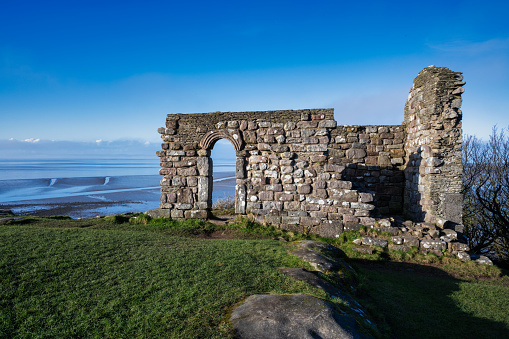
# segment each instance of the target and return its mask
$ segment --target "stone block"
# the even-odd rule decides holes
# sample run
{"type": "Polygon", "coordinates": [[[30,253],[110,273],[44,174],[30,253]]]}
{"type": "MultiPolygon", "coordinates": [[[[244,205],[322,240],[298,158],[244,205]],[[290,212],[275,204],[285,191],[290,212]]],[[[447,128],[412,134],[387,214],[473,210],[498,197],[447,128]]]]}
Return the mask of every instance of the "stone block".
{"type": "Polygon", "coordinates": [[[260,201],[270,201],[274,200],[274,192],[272,191],[263,191],[259,193],[259,197],[260,201]]]}
{"type": "Polygon", "coordinates": [[[353,149],[353,148],[346,151],[346,157],[349,159],[360,159],[366,157],[366,151],[363,149],[353,149]]]}
{"type": "Polygon", "coordinates": [[[365,254],[373,254],[374,250],[373,248],[361,247],[354,247],[353,250],[360,253],[365,254]]]}
{"type": "Polygon", "coordinates": [[[246,163],[245,158],[237,157],[236,162],[236,169],[235,171],[236,175],[236,179],[242,179],[246,178],[246,163]]]}
{"type": "Polygon", "coordinates": [[[192,204],[194,203],[194,199],[193,194],[191,189],[179,189],[177,192],[177,203],[192,204]]]}
{"type": "Polygon", "coordinates": [[[318,235],[322,237],[333,238],[337,238],[343,231],[343,225],[341,221],[338,221],[328,220],[321,223],[316,231],[318,235]]]}
{"type": "Polygon", "coordinates": [[[436,240],[424,239],[420,241],[420,247],[423,249],[437,250],[442,251],[446,249],[447,247],[447,243],[443,241],[439,240],[436,240]]]}
{"type": "Polygon", "coordinates": [[[300,194],[309,194],[311,191],[311,186],[309,185],[299,185],[297,188],[297,192],[300,194]]]}
{"type": "Polygon", "coordinates": [[[195,167],[189,167],[185,168],[177,168],[177,175],[185,177],[194,176],[198,174],[198,173],[195,167]]]}
{"type": "Polygon", "coordinates": [[[389,244],[388,247],[391,250],[405,252],[409,252],[411,248],[409,246],[401,244],[389,244]]]}
{"type": "Polygon", "coordinates": [[[300,128],[314,128],[318,127],[318,122],[316,121],[300,121],[297,123],[297,127],[300,128]]]}
{"type": "Polygon", "coordinates": [[[319,218],[309,217],[301,217],[301,219],[300,224],[304,226],[315,226],[320,224],[320,220],[319,218]]]}
{"type": "Polygon", "coordinates": [[[308,152],[323,152],[327,151],[327,144],[315,144],[311,145],[306,145],[306,146],[305,150],[308,152]]]}
{"type": "Polygon", "coordinates": [[[300,224],[300,216],[282,216],[281,219],[281,223],[286,224],[300,224]]]}
{"type": "Polygon", "coordinates": [[[375,208],[375,206],[370,204],[354,202],[351,202],[350,207],[354,209],[367,210],[367,211],[374,210],[375,208]]]}
{"type": "Polygon", "coordinates": [[[209,178],[207,177],[198,177],[198,201],[205,202],[203,201],[208,201],[209,195],[209,178]]]}
{"type": "Polygon", "coordinates": [[[192,218],[195,219],[207,219],[208,217],[208,212],[205,210],[188,210],[184,212],[184,215],[186,219],[192,218]]]}
{"type": "Polygon", "coordinates": [[[183,210],[173,209],[170,214],[172,219],[179,219],[184,218],[184,212],[183,210]]]}
{"type": "Polygon", "coordinates": [[[277,224],[281,223],[281,216],[275,215],[266,215],[264,218],[264,222],[267,224],[277,225],[277,224]]]}
{"type": "Polygon", "coordinates": [[[468,245],[463,243],[457,242],[451,242],[450,245],[452,250],[455,251],[459,251],[468,252],[470,249],[468,245]]]}
{"type": "Polygon", "coordinates": [[[405,155],[405,151],[402,149],[391,149],[390,152],[391,157],[394,158],[403,158],[405,155]]]}
{"type": "Polygon", "coordinates": [[[275,193],[275,200],[278,201],[290,201],[294,200],[294,195],[292,194],[287,194],[282,192],[279,192],[275,193]]]}
{"type": "Polygon", "coordinates": [[[264,201],[263,204],[263,209],[272,211],[273,210],[281,211],[282,210],[283,204],[282,202],[270,201],[264,201]]]}
{"type": "Polygon", "coordinates": [[[328,195],[327,196],[327,191],[324,189],[316,189],[314,190],[313,191],[313,195],[317,197],[325,199],[328,195]]]}
{"type": "Polygon", "coordinates": [[[328,184],[329,188],[334,188],[350,190],[352,187],[352,182],[348,181],[338,180],[331,180],[328,184]]]}
{"type": "Polygon", "coordinates": [[[344,231],[356,231],[360,230],[361,226],[359,223],[351,222],[344,222],[344,231]]]}
{"type": "Polygon", "coordinates": [[[246,202],[247,204],[246,197],[246,186],[244,185],[236,185],[235,192],[235,213],[240,214],[245,214],[246,212],[246,202]]]}
{"type": "Polygon", "coordinates": [[[247,202],[246,205],[246,210],[248,211],[257,210],[262,208],[262,204],[258,202],[247,202]]]}
{"type": "Polygon", "coordinates": [[[379,246],[383,248],[387,247],[388,245],[388,241],[383,239],[368,237],[362,237],[362,243],[363,245],[374,246],[379,246]]]}
{"type": "Polygon", "coordinates": [[[420,245],[420,241],[416,238],[409,236],[403,236],[403,243],[408,246],[413,247],[417,247],[417,249],[420,245]]]}
{"type": "Polygon", "coordinates": [[[352,215],[343,215],[343,220],[345,224],[350,223],[359,223],[360,221],[360,219],[359,218],[352,215]]]}
{"type": "Polygon", "coordinates": [[[248,144],[255,144],[257,143],[257,139],[256,132],[254,131],[244,131],[243,134],[244,141],[248,144]]]}
{"type": "Polygon", "coordinates": [[[196,167],[198,168],[198,172],[199,172],[201,176],[209,176],[210,174],[210,159],[207,157],[199,157],[197,158],[196,159],[196,167]]]}
{"type": "Polygon", "coordinates": [[[359,201],[365,203],[369,202],[373,202],[373,195],[369,193],[359,193],[359,201]]]}
{"type": "Polygon", "coordinates": [[[360,223],[365,226],[373,226],[375,223],[375,218],[369,217],[365,216],[367,217],[360,217],[360,223]]]}
{"type": "Polygon", "coordinates": [[[391,238],[392,242],[396,245],[402,245],[404,241],[402,237],[396,236],[395,236],[391,238]]]}
{"type": "Polygon", "coordinates": [[[184,151],[172,150],[170,150],[166,152],[166,155],[169,156],[185,156],[186,154],[186,152],[184,151]]]}

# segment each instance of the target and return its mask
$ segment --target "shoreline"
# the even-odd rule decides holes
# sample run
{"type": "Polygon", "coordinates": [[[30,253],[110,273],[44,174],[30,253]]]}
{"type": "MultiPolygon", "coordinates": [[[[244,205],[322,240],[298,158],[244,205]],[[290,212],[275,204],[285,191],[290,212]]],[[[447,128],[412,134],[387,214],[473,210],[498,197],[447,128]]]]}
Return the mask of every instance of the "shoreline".
{"type": "MultiPolygon", "coordinates": [[[[42,217],[61,215],[67,215],[73,218],[94,218],[101,215],[121,214],[131,212],[141,213],[159,207],[160,199],[160,189],[159,182],[162,177],[158,175],[129,175],[125,176],[108,176],[60,178],[26,179],[0,180],[0,185],[3,185],[0,196],[0,209],[8,209],[18,216],[26,216],[30,215],[42,217]]],[[[234,172],[219,172],[214,174],[213,202],[230,195],[234,195],[236,181],[234,172]]]]}

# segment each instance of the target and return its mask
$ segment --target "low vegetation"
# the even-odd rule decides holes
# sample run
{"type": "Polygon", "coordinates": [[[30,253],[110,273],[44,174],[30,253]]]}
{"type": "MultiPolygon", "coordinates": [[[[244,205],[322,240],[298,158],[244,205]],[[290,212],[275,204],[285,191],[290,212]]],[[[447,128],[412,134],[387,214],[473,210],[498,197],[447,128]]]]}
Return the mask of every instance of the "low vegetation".
{"type": "MultiPolygon", "coordinates": [[[[277,267],[311,267],[287,252],[295,247],[292,241],[316,237],[259,225],[247,219],[239,219],[228,225],[216,225],[200,220],[173,221],[166,219],[152,219],[142,214],[78,220],[63,217],[51,218],[26,218],[0,226],[0,337],[18,338],[39,337],[225,338],[234,336],[227,319],[233,305],[251,294],[260,293],[304,293],[327,299],[324,292],[287,277],[277,267]]],[[[446,337],[453,338],[476,337],[505,337],[509,332],[509,278],[505,272],[496,267],[461,262],[449,256],[429,258],[415,250],[409,254],[396,254],[380,247],[370,256],[352,251],[352,240],[370,230],[362,229],[357,232],[344,233],[340,238],[327,240],[347,252],[357,272],[354,296],[366,306],[377,323],[381,337],[446,337]]]]}
{"type": "Polygon", "coordinates": [[[226,196],[224,197],[219,199],[214,203],[212,207],[212,211],[213,215],[217,216],[222,215],[234,215],[235,213],[235,202],[234,197],[230,196],[226,196]]]}

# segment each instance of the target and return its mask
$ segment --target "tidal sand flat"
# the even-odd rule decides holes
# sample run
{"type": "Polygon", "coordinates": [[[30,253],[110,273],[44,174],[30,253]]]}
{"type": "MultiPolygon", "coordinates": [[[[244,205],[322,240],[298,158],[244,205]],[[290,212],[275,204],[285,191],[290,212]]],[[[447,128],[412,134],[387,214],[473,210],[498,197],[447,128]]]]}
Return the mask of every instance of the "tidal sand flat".
{"type": "MultiPolygon", "coordinates": [[[[82,177],[62,178],[28,179],[0,180],[0,206],[11,210],[18,215],[52,216],[53,215],[68,215],[74,218],[92,218],[98,215],[117,214],[129,212],[144,212],[159,206],[160,196],[160,175],[129,175],[121,176],[82,177]]],[[[214,175],[213,201],[228,196],[234,196],[235,177],[233,172],[219,172],[214,175]]]]}

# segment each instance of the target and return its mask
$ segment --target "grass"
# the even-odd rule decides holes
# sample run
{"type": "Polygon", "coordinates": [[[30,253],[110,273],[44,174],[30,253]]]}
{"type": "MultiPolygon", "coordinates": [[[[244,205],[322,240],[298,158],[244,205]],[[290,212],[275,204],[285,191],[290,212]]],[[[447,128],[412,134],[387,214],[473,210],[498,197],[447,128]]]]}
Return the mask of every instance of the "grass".
{"type": "MultiPolygon", "coordinates": [[[[19,338],[50,337],[209,338],[223,338],[234,337],[227,319],[233,305],[248,296],[257,293],[304,293],[327,299],[323,292],[289,278],[278,271],[278,267],[311,267],[286,252],[295,246],[292,241],[304,239],[320,239],[313,235],[308,236],[271,227],[263,227],[247,219],[239,219],[233,225],[221,226],[198,220],[175,221],[164,219],[151,219],[142,215],[75,220],[66,217],[44,218],[26,218],[0,227],[0,337],[19,338]],[[236,239],[208,239],[203,236],[228,227],[236,239]],[[273,238],[285,239],[291,242],[270,240],[273,238]]],[[[414,249],[409,254],[393,252],[378,248],[372,256],[355,252],[351,241],[370,230],[362,229],[357,232],[345,232],[340,238],[326,240],[345,250],[357,271],[357,276],[348,278],[356,284],[356,295],[376,321],[382,337],[421,338],[509,337],[509,276],[498,268],[463,262],[447,256],[423,255],[414,249]]],[[[341,301],[335,300],[336,306],[341,307],[341,301]]]]}
{"type": "Polygon", "coordinates": [[[175,222],[164,223],[156,220],[155,224],[143,225],[125,223],[116,224],[109,220],[78,220],[29,218],[19,223],[0,226],[0,337],[22,338],[35,337],[120,337],[223,338],[232,336],[231,329],[225,320],[230,307],[249,295],[257,293],[305,293],[325,298],[324,293],[287,277],[278,271],[276,267],[302,267],[304,263],[286,252],[292,245],[272,240],[220,240],[200,239],[193,236],[211,224],[190,220],[180,229],[175,222]]]}
{"type": "Polygon", "coordinates": [[[358,265],[362,287],[360,291],[361,303],[367,306],[380,324],[387,337],[406,338],[406,337],[421,338],[507,338],[509,334],[509,286],[507,277],[489,281],[463,280],[455,278],[442,269],[433,267],[423,267],[415,264],[403,263],[376,264],[363,262],[358,265]]]}
{"type": "MultiPolygon", "coordinates": [[[[358,231],[345,232],[333,242],[347,253],[357,270],[359,284],[357,295],[378,323],[382,336],[400,338],[489,338],[509,338],[509,277],[506,272],[495,266],[480,265],[474,262],[463,262],[446,252],[440,257],[433,254],[423,254],[413,247],[408,253],[375,247],[373,254],[361,254],[352,249],[357,246],[351,241],[377,231],[362,228],[358,231]]],[[[387,234],[386,239],[391,239],[387,234]]]]}

